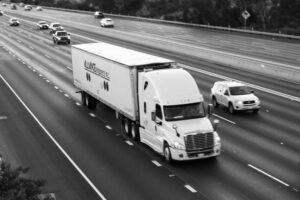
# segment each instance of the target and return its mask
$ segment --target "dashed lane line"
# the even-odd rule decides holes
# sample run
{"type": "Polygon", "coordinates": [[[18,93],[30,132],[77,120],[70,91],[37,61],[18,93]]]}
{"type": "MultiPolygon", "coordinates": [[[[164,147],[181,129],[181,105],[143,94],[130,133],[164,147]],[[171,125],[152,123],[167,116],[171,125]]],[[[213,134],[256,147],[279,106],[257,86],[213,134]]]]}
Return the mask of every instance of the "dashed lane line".
{"type": "Polygon", "coordinates": [[[197,190],[196,190],[191,186],[187,184],[188,185],[184,185],[185,187],[193,193],[197,193],[197,190]]]}
{"type": "Polygon", "coordinates": [[[256,167],[250,164],[248,164],[249,167],[261,173],[262,174],[263,174],[268,177],[276,181],[277,182],[278,182],[287,187],[291,186],[290,185],[279,179],[271,175],[256,167]]]}

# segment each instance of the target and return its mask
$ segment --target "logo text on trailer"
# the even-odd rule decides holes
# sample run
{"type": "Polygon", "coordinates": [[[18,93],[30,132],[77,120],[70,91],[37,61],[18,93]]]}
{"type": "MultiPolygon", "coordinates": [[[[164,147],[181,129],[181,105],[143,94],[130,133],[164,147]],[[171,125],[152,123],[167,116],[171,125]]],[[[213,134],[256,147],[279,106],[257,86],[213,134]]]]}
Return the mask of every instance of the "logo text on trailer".
{"type": "Polygon", "coordinates": [[[110,81],[110,74],[107,72],[97,67],[96,68],[96,63],[90,62],[89,62],[85,60],[84,64],[84,68],[88,71],[97,75],[109,81],[110,81]]]}

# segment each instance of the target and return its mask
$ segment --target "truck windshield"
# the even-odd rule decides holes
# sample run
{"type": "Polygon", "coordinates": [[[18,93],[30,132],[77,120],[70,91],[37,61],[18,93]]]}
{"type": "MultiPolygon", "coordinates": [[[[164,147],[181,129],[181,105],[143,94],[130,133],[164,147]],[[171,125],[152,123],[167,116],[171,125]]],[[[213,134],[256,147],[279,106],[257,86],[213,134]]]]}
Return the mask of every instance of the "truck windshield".
{"type": "Polygon", "coordinates": [[[164,106],[164,110],[165,120],[168,121],[173,121],[182,120],[193,119],[198,118],[205,117],[205,111],[204,106],[202,102],[200,102],[198,103],[189,104],[170,106],[164,106]]]}

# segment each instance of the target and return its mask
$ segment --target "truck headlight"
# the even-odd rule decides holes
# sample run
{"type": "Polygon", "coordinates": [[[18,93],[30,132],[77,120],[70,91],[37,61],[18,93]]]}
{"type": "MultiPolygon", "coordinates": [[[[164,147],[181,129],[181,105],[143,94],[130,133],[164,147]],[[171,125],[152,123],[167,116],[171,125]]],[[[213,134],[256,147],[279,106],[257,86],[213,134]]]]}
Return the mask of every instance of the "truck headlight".
{"type": "Polygon", "coordinates": [[[186,149],[184,147],[184,145],[180,144],[182,143],[176,142],[174,144],[174,148],[182,150],[186,149]]]}
{"type": "Polygon", "coordinates": [[[215,143],[216,145],[221,144],[221,140],[218,134],[216,133],[215,132],[214,137],[215,143]]]}
{"type": "Polygon", "coordinates": [[[58,38],[58,40],[61,40],[61,38],[58,38]]]}

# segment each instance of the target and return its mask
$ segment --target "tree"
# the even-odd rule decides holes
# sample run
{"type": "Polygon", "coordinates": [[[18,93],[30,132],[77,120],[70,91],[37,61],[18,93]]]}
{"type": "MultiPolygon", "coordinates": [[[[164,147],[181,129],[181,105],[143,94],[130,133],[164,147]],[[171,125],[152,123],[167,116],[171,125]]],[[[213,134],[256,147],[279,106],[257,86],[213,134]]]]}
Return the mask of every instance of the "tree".
{"type": "Polygon", "coordinates": [[[38,200],[38,199],[37,195],[41,194],[41,187],[44,186],[45,182],[44,180],[32,180],[28,178],[24,177],[29,170],[29,168],[17,167],[19,168],[13,169],[11,168],[10,164],[3,161],[1,162],[0,163],[0,199],[11,200],[38,200]]]}

